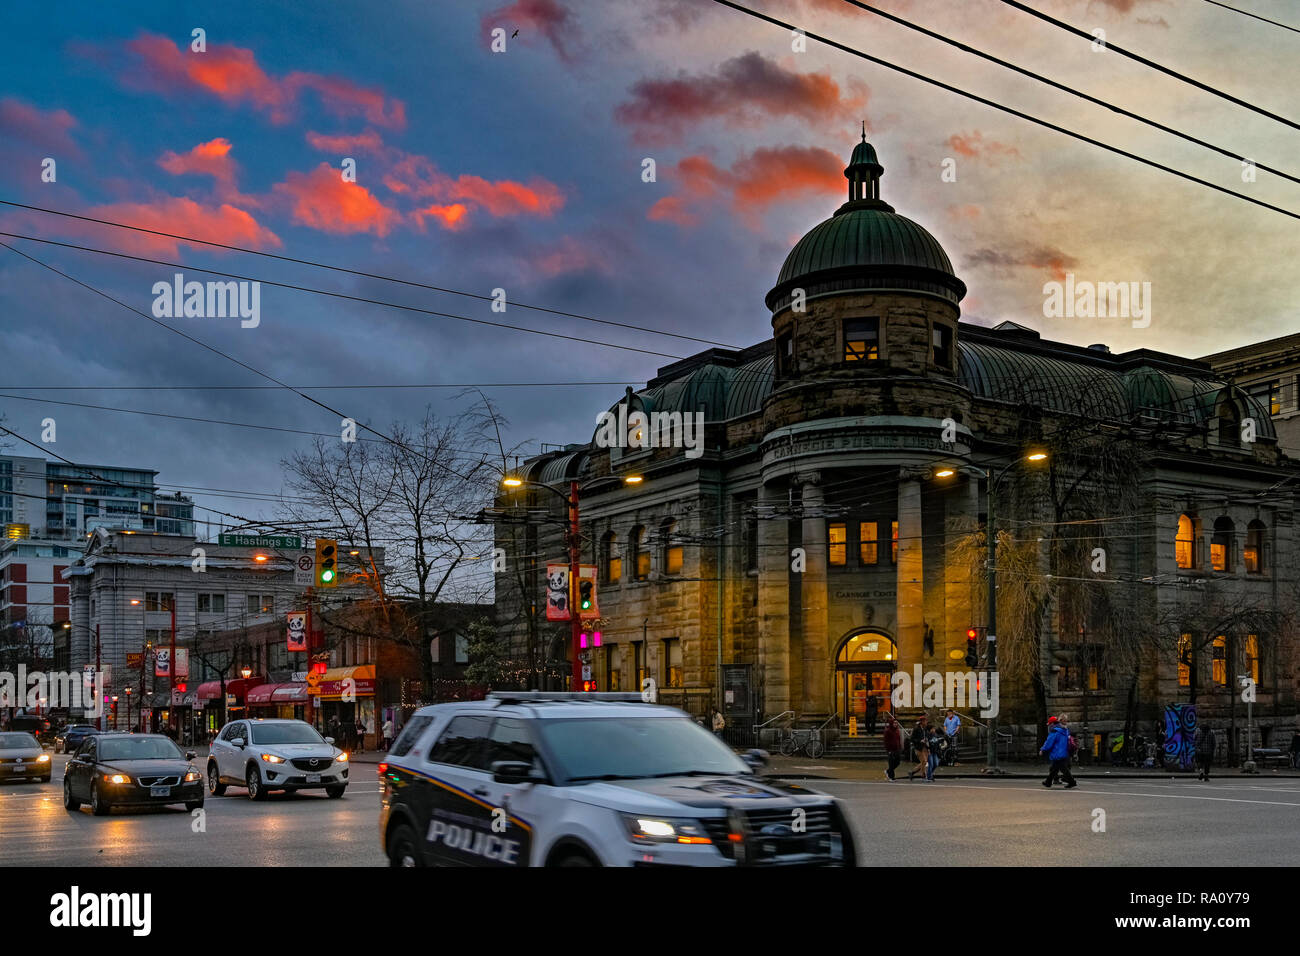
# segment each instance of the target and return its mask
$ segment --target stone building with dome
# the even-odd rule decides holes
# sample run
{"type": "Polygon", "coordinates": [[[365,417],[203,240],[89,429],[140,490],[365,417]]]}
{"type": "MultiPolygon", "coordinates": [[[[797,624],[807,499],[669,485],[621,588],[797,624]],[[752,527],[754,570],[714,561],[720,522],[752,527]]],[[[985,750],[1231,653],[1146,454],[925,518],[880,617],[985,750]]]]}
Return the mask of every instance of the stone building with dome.
{"type": "Polygon", "coordinates": [[[525,486],[501,494],[494,509],[497,541],[514,569],[497,576],[497,614],[517,651],[555,662],[570,654],[568,626],[544,621],[545,563],[565,563],[564,504],[537,484],[564,491],[580,482],[582,562],[597,565],[601,639],[588,664],[599,690],[633,690],[652,677],[663,699],[700,713],[719,705],[741,731],[787,712],[840,729],[866,716],[869,697],[889,710],[892,674],[967,671],[968,628],[988,628],[986,536],[991,499],[997,532],[999,719],[1024,751],[1047,714],[1066,712],[1103,738],[1128,726],[1151,732],[1167,704],[1191,702],[1226,728],[1245,726],[1237,679],[1249,673],[1258,686],[1253,718],[1273,734],[1295,722],[1297,653],[1290,620],[1297,590],[1294,500],[1300,469],[1279,450],[1270,417],[1255,399],[1194,359],[1142,349],[1120,354],[1047,340],[1014,320],[989,328],[960,321],[966,287],[936,238],[881,199],[883,165],[864,137],[845,170],[848,200],[795,244],[765,298],[772,333],[744,350],[710,349],[672,364],[607,408],[619,414],[703,413],[703,453],[691,458],[679,447],[603,447],[594,437],[525,462],[517,472],[525,486]]]}

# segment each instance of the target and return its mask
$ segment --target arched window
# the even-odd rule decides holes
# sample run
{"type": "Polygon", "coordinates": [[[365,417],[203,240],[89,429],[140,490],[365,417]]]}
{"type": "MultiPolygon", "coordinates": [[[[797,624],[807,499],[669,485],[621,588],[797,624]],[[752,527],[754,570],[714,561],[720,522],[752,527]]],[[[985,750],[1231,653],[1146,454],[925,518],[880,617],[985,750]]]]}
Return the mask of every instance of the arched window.
{"type": "Polygon", "coordinates": [[[612,531],[608,531],[602,538],[602,545],[601,560],[604,583],[609,584],[617,584],[621,579],[622,561],[616,534],[612,531]]]}
{"type": "Polygon", "coordinates": [[[1239,447],[1241,443],[1241,425],[1242,417],[1236,401],[1226,400],[1220,404],[1217,413],[1217,440],[1219,444],[1235,447],[1239,447]]]}
{"type": "Polygon", "coordinates": [[[1246,672],[1257,685],[1260,681],[1260,670],[1259,639],[1257,634],[1247,634],[1245,640],[1245,658],[1246,672]]]}
{"type": "Polygon", "coordinates": [[[1190,687],[1190,681],[1192,657],[1192,642],[1190,634],[1184,633],[1178,638],[1177,648],[1178,683],[1180,687],[1190,687]]]}
{"type": "Polygon", "coordinates": [[[1231,519],[1225,516],[1215,520],[1214,530],[1210,546],[1211,567],[1213,571],[1222,572],[1229,572],[1233,570],[1232,563],[1235,526],[1231,519]]]}
{"type": "Polygon", "coordinates": [[[1212,649],[1213,653],[1212,664],[1212,682],[1218,686],[1227,686],[1228,681],[1227,660],[1227,643],[1225,635],[1218,635],[1213,642],[1212,649]]]}
{"type": "Polygon", "coordinates": [[[682,569],[683,559],[683,548],[681,544],[674,542],[676,523],[673,519],[667,519],[660,525],[660,533],[664,573],[669,575],[680,574],[682,569]]]}
{"type": "Polygon", "coordinates": [[[651,556],[646,546],[644,526],[639,526],[633,529],[629,537],[629,556],[633,564],[633,571],[635,580],[646,580],[649,576],[651,560],[651,556]]]}
{"type": "Polygon", "coordinates": [[[1248,524],[1243,557],[1245,569],[1250,574],[1261,574],[1264,570],[1264,557],[1266,528],[1263,522],[1256,519],[1248,524]]]}
{"type": "Polygon", "coordinates": [[[1195,568],[1196,548],[1195,520],[1189,515],[1184,513],[1179,515],[1176,539],[1176,564],[1179,569],[1191,569],[1195,568]]]}

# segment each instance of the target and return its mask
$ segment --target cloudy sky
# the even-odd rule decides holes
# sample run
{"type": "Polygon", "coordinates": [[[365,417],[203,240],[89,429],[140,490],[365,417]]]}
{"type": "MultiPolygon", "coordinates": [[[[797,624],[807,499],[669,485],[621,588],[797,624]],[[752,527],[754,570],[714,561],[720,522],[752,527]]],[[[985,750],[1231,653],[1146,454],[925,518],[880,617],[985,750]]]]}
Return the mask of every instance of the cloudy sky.
{"type": "MultiPolygon", "coordinates": [[[[415,417],[427,402],[445,416],[464,410],[456,388],[319,390],[322,385],[481,385],[510,420],[509,443],[587,441],[599,410],[666,363],[714,343],[743,347],[771,334],[763,302],[791,245],[847,197],[842,170],[864,120],[885,168],[882,197],[939,237],[969,289],[963,318],[986,325],[1012,318],[1067,342],[1201,354],[1295,331],[1297,220],[1168,175],[810,40],[795,52],[789,32],[706,0],[416,0],[383,4],[382,18],[361,3],[77,3],[12,8],[0,44],[0,198],[474,294],[506,290],[506,313],[485,301],[2,206],[0,230],[508,325],[510,329],[264,285],[256,329],[229,318],[164,319],[184,333],[378,428],[415,417]],[[1044,319],[1043,285],[1070,272],[1080,280],[1151,282],[1153,321],[1044,319]],[[521,308],[525,303],[669,334],[623,328],[521,308]],[[505,52],[492,51],[496,28],[506,31],[505,52]],[[206,50],[192,50],[194,29],[205,30],[206,50]],[[55,160],[55,182],[42,181],[45,159],[55,160]],[[955,161],[956,181],[941,180],[945,160],[955,161]],[[356,182],[341,175],[344,159],[355,160],[356,182]],[[655,182],[643,181],[644,160],[655,160],[655,182]]],[[[244,495],[280,489],[279,459],[311,438],[288,430],[338,434],[338,417],[284,390],[138,388],[266,385],[256,374],[149,321],[156,284],[178,269],[23,240],[3,240],[68,277],[0,247],[1,394],[0,409],[8,427],[35,441],[47,416],[58,422],[54,452],[77,461],[151,467],[208,506],[256,517],[269,506],[244,495]],[[198,423],[53,403],[73,402],[263,426],[198,423]]],[[[1294,175],[1298,131],[1092,45],[996,0],[878,0],[887,11],[1294,175]]],[[[1243,183],[1241,164],[1008,72],[838,0],[755,1],[750,5],[837,41],[1267,202],[1300,211],[1300,187],[1264,172],[1243,183]]],[[[1300,36],[1199,0],[1037,0],[1034,6],[1288,119],[1300,120],[1295,95],[1300,36]]],[[[1296,14],[1286,0],[1242,0],[1238,5],[1285,22],[1296,14]]]]}

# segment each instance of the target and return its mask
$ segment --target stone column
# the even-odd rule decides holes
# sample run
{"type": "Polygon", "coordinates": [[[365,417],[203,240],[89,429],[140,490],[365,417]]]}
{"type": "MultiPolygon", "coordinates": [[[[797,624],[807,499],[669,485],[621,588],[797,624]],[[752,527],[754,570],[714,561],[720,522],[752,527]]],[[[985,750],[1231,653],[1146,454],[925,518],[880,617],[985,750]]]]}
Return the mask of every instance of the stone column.
{"type": "Polygon", "coordinates": [[[820,486],[820,474],[812,473],[798,475],[802,488],[802,533],[806,564],[801,579],[802,644],[801,651],[802,689],[799,711],[803,713],[818,714],[827,712],[830,705],[829,674],[827,667],[828,647],[828,594],[827,587],[828,543],[824,493],[820,486]]]}
{"type": "Polygon", "coordinates": [[[758,575],[757,611],[759,628],[758,641],[758,658],[764,674],[755,676],[763,681],[765,716],[772,716],[794,707],[791,697],[790,672],[792,641],[789,618],[790,548],[785,508],[786,498],[782,490],[760,485],[757,502],[758,511],[756,524],[758,575]]]}
{"type": "Polygon", "coordinates": [[[896,593],[899,660],[899,669],[908,668],[918,662],[923,662],[924,613],[923,606],[921,485],[916,478],[900,477],[897,495],[898,545],[898,559],[896,567],[896,593]]]}

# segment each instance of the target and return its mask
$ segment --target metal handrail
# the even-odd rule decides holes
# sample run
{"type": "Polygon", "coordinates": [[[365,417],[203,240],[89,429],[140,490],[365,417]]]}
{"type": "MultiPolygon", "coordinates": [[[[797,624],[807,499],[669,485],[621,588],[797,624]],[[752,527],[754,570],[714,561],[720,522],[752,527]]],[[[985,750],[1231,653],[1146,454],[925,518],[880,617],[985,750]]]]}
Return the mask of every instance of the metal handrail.
{"type": "Polygon", "coordinates": [[[830,723],[838,721],[838,714],[831,714],[817,729],[819,732],[825,729],[830,723]]]}
{"type": "Polygon", "coordinates": [[[787,715],[791,717],[797,717],[797,713],[792,710],[787,710],[779,714],[760,724],[754,725],[754,730],[759,730],[776,721],[785,719],[787,715]]]}

